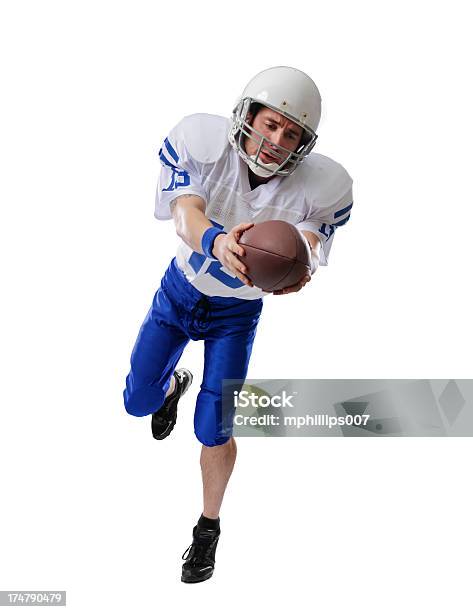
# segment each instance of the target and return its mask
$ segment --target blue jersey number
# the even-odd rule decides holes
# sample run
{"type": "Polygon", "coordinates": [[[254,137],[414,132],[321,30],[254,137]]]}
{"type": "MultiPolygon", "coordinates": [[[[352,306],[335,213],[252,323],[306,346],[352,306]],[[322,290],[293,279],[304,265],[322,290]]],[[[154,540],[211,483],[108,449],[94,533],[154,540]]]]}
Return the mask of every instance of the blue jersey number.
{"type": "Polygon", "coordinates": [[[329,240],[334,233],[336,228],[335,225],[331,225],[329,224],[323,223],[321,227],[320,228],[320,232],[327,237],[327,241],[329,240]]]}
{"type": "MultiPolygon", "coordinates": [[[[163,147],[159,151],[159,156],[162,164],[170,168],[172,172],[170,183],[165,189],[164,187],[162,191],[172,191],[180,187],[187,187],[190,183],[190,177],[187,171],[178,169],[175,164],[170,162],[163,152],[163,147]]],[[[177,164],[179,161],[179,156],[167,138],[164,140],[164,147],[167,153],[173,160],[177,164]]]]}
{"type": "MultiPolygon", "coordinates": [[[[209,274],[227,286],[235,289],[240,287],[244,284],[236,277],[229,276],[222,268],[222,264],[218,261],[212,261],[212,262],[204,274],[209,274]]],[[[188,261],[196,274],[200,271],[203,265],[206,260],[206,256],[196,252],[193,252],[188,261]]],[[[224,227],[211,219],[212,224],[220,229],[224,227]]]]}

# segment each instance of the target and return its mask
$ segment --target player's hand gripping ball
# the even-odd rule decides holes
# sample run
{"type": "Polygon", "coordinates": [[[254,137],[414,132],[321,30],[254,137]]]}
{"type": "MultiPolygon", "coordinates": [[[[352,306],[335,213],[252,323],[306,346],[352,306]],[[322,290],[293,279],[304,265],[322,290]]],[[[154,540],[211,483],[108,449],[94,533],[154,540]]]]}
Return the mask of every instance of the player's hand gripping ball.
{"type": "Polygon", "coordinates": [[[258,287],[268,292],[277,291],[300,283],[305,276],[310,276],[311,262],[310,248],[306,239],[294,225],[280,220],[272,220],[255,224],[248,230],[244,231],[238,242],[245,249],[245,256],[238,256],[248,269],[246,276],[258,287]]]}

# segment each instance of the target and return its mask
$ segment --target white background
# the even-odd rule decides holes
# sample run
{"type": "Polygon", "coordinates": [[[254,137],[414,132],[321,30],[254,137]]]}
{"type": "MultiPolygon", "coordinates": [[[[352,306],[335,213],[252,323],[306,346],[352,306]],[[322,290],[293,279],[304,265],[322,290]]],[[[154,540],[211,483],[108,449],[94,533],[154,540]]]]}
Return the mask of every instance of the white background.
{"type": "Polygon", "coordinates": [[[323,113],[316,150],[341,162],[354,178],[355,203],[351,221],[336,234],[329,264],[298,295],[266,297],[248,377],[293,378],[471,378],[471,147],[472,137],[471,44],[466,2],[235,2],[43,2],[3,1],[0,16],[1,96],[1,140],[2,381],[0,447],[0,589],[66,589],[71,610],[242,609],[397,610],[471,610],[471,501],[469,497],[472,438],[426,439],[238,439],[238,459],[221,512],[222,533],[214,578],[200,585],[180,584],[181,555],[190,542],[192,529],[201,511],[200,446],[192,432],[193,409],[202,374],[203,344],[191,342],[180,363],[192,369],[197,379],[180,406],[177,426],[171,437],[158,444],[150,435],[149,420],[130,417],[123,408],[122,394],[130,353],[142,321],[178,242],[171,222],[156,222],[153,213],[160,141],[181,117],[198,111],[228,115],[237,96],[254,73],[273,65],[293,65],[311,74],[323,96],[323,113]]]}

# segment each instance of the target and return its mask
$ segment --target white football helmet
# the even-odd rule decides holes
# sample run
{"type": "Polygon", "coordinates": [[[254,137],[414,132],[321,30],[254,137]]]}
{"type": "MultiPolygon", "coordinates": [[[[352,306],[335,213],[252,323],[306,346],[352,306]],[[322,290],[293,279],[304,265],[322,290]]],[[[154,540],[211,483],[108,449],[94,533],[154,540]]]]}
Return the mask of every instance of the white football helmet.
{"type": "Polygon", "coordinates": [[[321,97],[317,87],[310,77],[298,69],[282,66],[278,66],[261,71],[248,83],[233,110],[232,125],[228,136],[230,143],[255,174],[264,177],[269,177],[274,175],[289,176],[312,150],[317,139],[316,130],[320,121],[321,109],[321,97]],[[303,128],[304,132],[299,147],[293,152],[279,145],[274,144],[262,134],[248,123],[247,116],[255,102],[271,108],[303,128]],[[249,156],[245,149],[245,138],[253,140],[258,146],[256,154],[249,156]],[[270,156],[279,158],[277,163],[265,164],[260,158],[260,153],[266,151],[270,156]]]}

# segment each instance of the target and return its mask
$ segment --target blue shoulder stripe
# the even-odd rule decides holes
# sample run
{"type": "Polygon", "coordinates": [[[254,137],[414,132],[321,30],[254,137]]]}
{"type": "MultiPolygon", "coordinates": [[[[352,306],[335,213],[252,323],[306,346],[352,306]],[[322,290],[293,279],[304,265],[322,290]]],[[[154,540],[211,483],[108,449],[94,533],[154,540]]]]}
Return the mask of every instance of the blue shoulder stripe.
{"type": "Polygon", "coordinates": [[[334,227],[339,227],[345,224],[350,218],[350,213],[347,217],[338,222],[332,225],[336,226],[334,227]]]}
{"type": "Polygon", "coordinates": [[[166,138],[164,142],[165,145],[167,149],[173,160],[174,160],[177,164],[179,160],[179,156],[178,155],[167,138],[166,138]]]}
{"type": "Polygon", "coordinates": [[[177,170],[176,166],[175,166],[165,157],[163,152],[161,148],[159,152],[159,157],[162,163],[167,166],[175,170],[177,170]]]}
{"type": "Polygon", "coordinates": [[[353,205],[353,202],[346,207],[345,208],[338,211],[334,214],[334,218],[337,218],[341,216],[347,212],[350,211],[353,205]]]}

